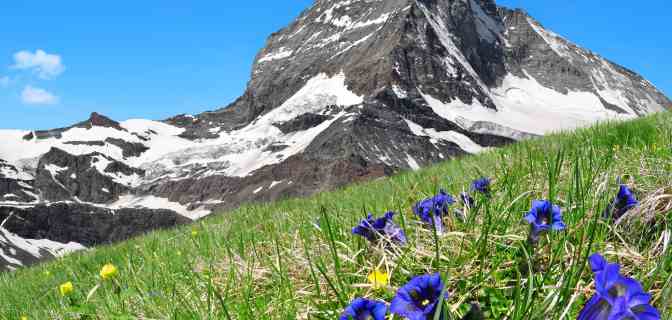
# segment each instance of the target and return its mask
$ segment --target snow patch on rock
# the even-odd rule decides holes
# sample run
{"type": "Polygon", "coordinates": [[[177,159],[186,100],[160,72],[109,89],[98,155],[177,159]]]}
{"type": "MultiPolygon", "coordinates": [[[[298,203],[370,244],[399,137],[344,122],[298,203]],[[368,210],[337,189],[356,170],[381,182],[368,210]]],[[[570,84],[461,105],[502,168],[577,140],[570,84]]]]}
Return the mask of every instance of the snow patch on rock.
{"type": "Polygon", "coordinates": [[[38,259],[53,257],[60,257],[72,252],[86,249],[87,248],[76,242],[62,243],[44,239],[26,239],[12,233],[0,226],[0,259],[5,261],[11,270],[24,265],[21,261],[25,261],[25,257],[16,256],[20,253],[23,255],[27,254],[33,258],[38,259]]]}
{"type": "Polygon", "coordinates": [[[145,196],[123,195],[115,202],[104,207],[111,209],[134,208],[160,209],[171,210],[181,215],[194,220],[201,218],[210,214],[211,211],[203,208],[199,208],[190,210],[187,205],[184,205],[177,202],[173,202],[166,198],[158,197],[149,195],[145,196]]]}
{"type": "Polygon", "coordinates": [[[435,143],[439,140],[448,141],[457,144],[460,148],[466,152],[473,154],[479,153],[488,149],[481,146],[476,143],[468,137],[461,133],[454,131],[437,131],[433,128],[424,128],[418,124],[406,119],[404,119],[411,130],[416,136],[425,136],[430,137],[433,143],[435,143]]]}
{"type": "Polygon", "coordinates": [[[465,119],[471,122],[483,121],[497,124],[520,131],[540,135],[583,127],[602,121],[633,119],[635,115],[617,113],[604,107],[598,96],[590,92],[581,92],[571,91],[564,94],[543,86],[530,76],[526,79],[509,74],[505,77],[501,86],[492,90],[491,95],[498,110],[483,107],[475,98],[469,105],[456,98],[450,102],[443,102],[427,94],[421,93],[424,99],[436,114],[453,122],[460,123],[460,119],[465,119]]]}
{"type": "Polygon", "coordinates": [[[293,50],[289,49],[285,47],[281,47],[281,48],[274,52],[268,54],[264,56],[258,60],[259,63],[271,61],[275,60],[284,59],[289,57],[293,55],[293,50]]]}

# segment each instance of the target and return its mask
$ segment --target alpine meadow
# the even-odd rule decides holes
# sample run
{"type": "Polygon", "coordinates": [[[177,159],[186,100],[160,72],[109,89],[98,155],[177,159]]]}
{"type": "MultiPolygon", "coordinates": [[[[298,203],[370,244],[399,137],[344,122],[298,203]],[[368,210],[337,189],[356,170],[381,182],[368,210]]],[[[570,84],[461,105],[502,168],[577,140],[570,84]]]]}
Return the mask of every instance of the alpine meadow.
{"type": "Polygon", "coordinates": [[[458,319],[469,311],[471,303],[477,303],[487,319],[574,319],[594,293],[596,284],[588,258],[597,252],[611,263],[620,263],[622,273],[639,281],[664,320],[672,316],[672,250],[670,246],[672,201],[672,120],[668,112],[629,122],[603,124],[571,133],[556,134],[426,168],[301,199],[285,200],[270,204],[248,205],[201,220],[192,226],[156,232],[117,245],[100,247],[30,268],[0,275],[1,314],[7,319],[79,318],[84,319],[121,319],[138,317],[145,319],[334,319],[357,297],[390,302],[399,288],[415,276],[438,273],[445,284],[446,299],[440,303],[448,319],[458,319]],[[443,233],[436,232],[413,212],[417,202],[442,190],[454,195],[469,191],[474,201],[472,208],[460,201],[450,205],[442,219],[443,233]],[[529,242],[530,224],[524,219],[535,199],[548,199],[562,210],[565,229],[540,234],[537,244],[529,242]],[[394,210],[394,219],[407,239],[403,245],[388,238],[373,242],[352,233],[369,212],[379,215],[394,210]],[[633,190],[639,204],[617,219],[606,213],[622,184],[633,190]],[[470,189],[472,180],[482,177],[493,179],[487,195],[470,189]],[[119,271],[111,280],[101,280],[100,269],[111,262],[119,271]],[[61,296],[58,286],[71,281],[73,291],[61,296]]]}

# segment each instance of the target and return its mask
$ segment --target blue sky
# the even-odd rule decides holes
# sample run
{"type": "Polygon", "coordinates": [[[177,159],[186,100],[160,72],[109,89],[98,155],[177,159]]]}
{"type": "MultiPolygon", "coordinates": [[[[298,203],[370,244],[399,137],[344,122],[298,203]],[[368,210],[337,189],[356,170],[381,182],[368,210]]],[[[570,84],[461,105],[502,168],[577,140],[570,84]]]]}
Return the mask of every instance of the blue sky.
{"type": "MultiPolygon", "coordinates": [[[[224,106],[242,93],[248,80],[253,59],[269,34],[285,26],[311,4],[313,0],[257,1],[174,0],[60,1],[19,1],[0,2],[0,128],[36,129],[63,126],[85,119],[91,111],[97,111],[118,120],[137,118],[163,119],[179,113],[196,113],[224,106]]],[[[542,0],[499,0],[500,5],[524,8],[547,27],[579,44],[640,73],[669,95],[672,94],[672,35],[670,27],[672,4],[669,0],[583,0],[546,1],[542,0]]]]}

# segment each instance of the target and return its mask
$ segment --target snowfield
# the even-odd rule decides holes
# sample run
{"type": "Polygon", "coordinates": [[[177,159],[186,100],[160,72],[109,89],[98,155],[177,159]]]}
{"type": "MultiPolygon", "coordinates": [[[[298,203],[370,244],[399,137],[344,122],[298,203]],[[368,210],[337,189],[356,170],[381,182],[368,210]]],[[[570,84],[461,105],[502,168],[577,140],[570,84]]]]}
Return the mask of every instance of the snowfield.
{"type": "Polygon", "coordinates": [[[39,240],[27,239],[21,237],[8,231],[0,226],[0,259],[6,262],[10,269],[14,270],[18,267],[23,266],[22,260],[24,260],[26,255],[36,259],[40,259],[50,257],[54,258],[61,257],[72,252],[86,249],[87,248],[78,243],[71,242],[66,244],[44,239],[39,240]]]}

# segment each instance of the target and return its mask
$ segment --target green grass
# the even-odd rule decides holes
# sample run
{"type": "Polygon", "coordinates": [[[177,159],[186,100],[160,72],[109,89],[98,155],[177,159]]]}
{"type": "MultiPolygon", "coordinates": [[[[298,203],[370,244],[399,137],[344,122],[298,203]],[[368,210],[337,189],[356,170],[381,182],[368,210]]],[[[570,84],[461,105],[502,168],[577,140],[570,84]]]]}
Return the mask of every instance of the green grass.
{"type": "Polygon", "coordinates": [[[627,274],[640,280],[653,297],[653,303],[663,314],[663,319],[672,319],[672,249],[661,240],[672,228],[672,115],[665,113],[625,123],[604,124],[572,133],[559,134],[444,163],[428,168],[305,198],[246,206],[205,219],[191,226],[153,233],[114,246],[100,247],[42,265],[0,275],[0,318],[17,319],[23,315],[36,319],[334,319],[353,298],[362,296],[390,301],[397,289],[414,276],[439,271],[446,279],[450,299],[446,306],[451,317],[458,318],[472,301],[479,301],[489,319],[573,319],[592,292],[592,276],[586,257],[595,252],[603,253],[610,262],[619,262],[627,274]],[[443,188],[454,195],[466,189],[474,178],[486,175],[495,179],[493,196],[488,200],[483,197],[464,223],[452,218],[445,219],[447,233],[437,237],[421,225],[410,209],[413,204],[443,188]],[[368,211],[380,216],[389,209],[399,213],[394,219],[405,229],[410,243],[405,247],[385,250],[351,234],[351,230],[368,211]],[[535,250],[526,244],[529,226],[521,221],[533,199],[549,199],[563,207],[567,231],[548,234],[535,250]],[[656,223],[642,224],[636,221],[618,226],[601,218],[601,214],[617,190],[619,179],[633,187],[643,205],[634,212],[654,216],[656,223]],[[365,278],[376,266],[392,275],[388,289],[373,291],[365,278]],[[100,282],[98,272],[108,261],[120,268],[116,282],[103,283],[86,302],[89,291],[100,282]],[[57,286],[66,281],[73,281],[76,293],[70,298],[61,298],[57,286]]]}

